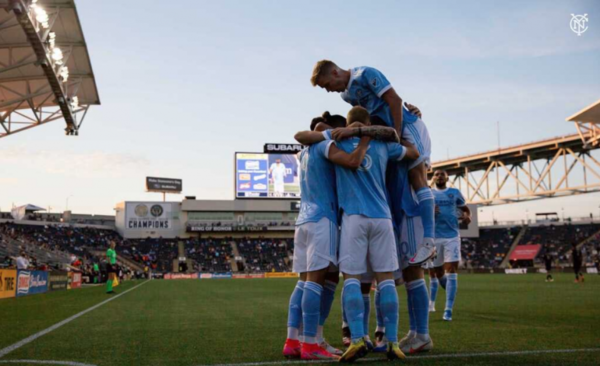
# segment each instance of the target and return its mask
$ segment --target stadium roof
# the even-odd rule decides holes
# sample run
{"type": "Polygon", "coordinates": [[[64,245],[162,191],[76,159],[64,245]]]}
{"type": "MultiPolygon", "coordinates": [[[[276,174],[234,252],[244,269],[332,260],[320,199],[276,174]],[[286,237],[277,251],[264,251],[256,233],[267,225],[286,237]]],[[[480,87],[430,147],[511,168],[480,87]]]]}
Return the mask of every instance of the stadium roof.
{"type": "Polygon", "coordinates": [[[67,134],[75,136],[90,105],[99,105],[100,101],[87,47],[75,5],[73,0],[0,0],[0,138],[30,128],[58,119],[64,119],[67,125],[67,134]]]}
{"type": "Polygon", "coordinates": [[[600,99],[597,102],[586,107],[580,111],[569,117],[565,120],[574,122],[576,121],[581,122],[585,122],[600,123],[600,99]]]}
{"type": "Polygon", "coordinates": [[[575,122],[575,126],[581,138],[586,146],[599,147],[600,145],[600,99],[598,101],[592,104],[566,119],[568,121],[575,122]]]}

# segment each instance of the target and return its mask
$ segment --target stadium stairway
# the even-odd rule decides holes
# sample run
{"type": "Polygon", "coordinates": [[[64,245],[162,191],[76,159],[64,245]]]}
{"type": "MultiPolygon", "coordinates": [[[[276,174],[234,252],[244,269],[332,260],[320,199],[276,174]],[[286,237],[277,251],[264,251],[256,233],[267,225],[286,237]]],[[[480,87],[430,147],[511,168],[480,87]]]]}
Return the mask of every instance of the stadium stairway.
{"type": "Polygon", "coordinates": [[[519,244],[521,240],[527,231],[528,227],[528,225],[524,225],[521,229],[519,233],[516,237],[508,251],[506,255],[502,261],[499,267],[502,268],[507,268],[510,260],[510,256],[511,254],[519,244]]]}
{"type": "Polygon", "coordinates": [[[232,272],[239,272],[239,270],[236,259],[235,258],[240,256],[239,250],[235,241],[229,241],[233,253],[233,257],[229,259],[231,260],[230,261],[232,272]]]}
{"type": "MultiPolygon", "coordinates": [[[[128,259],[121,255],[117,255],[117,261],[118,261],[124,264],[134,270],[139,271],[143,273],[144,271],[144,267],[140,264],[128,259]]],[[[106,257],[106,253],[105,251],[93,250],[89,250],[90,253],[100,258],[104,258],[106,257]]]]}
{"type": "Polygon", "coordinates": [[[588,237],[577,244],[577,249],[581,249],[584,245],[593,240],[599,235],[600,235],[600,230],[598,230],[588,237]]]}

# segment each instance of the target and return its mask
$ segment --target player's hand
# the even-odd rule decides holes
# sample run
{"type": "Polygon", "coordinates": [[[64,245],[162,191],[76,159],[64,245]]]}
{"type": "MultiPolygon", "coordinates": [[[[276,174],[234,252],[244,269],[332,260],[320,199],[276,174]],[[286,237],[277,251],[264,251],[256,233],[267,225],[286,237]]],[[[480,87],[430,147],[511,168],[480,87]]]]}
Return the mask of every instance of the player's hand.
{"type": "Polygon", "coordinates": [[[419,117],[420,118],[422,118],[422,114],[419,108],[411,104],[407,103],[405,103],[405,105],[409,112],[419,117]]]}
{"type": "Polygon", "coordinates": [[[463,213],[462,220],[463,224],[469,225],[471,223],[471,219],[470,215],[469,215],[465,213],[463,213]]]}
{"type": "Polygon", "coordinates": [[[341,141],[352,137],[356,135],[356,131],[355,129],[347,128],[336,128],[332,133],[332,138],[336,141],[341,141]]]}
{"type": "Polygon", "coordinates": [[[437,205],[435,205],[435,214],[440,214],[440,207],[437,205]]]}

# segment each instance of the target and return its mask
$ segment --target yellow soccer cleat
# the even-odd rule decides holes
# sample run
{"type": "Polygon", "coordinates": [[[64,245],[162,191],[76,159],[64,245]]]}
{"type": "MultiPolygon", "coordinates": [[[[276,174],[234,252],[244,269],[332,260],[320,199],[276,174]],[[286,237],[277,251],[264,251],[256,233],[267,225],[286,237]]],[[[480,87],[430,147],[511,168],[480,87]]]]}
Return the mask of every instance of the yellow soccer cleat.
{"type": "Polygon", "coordinates": [[[394,360],[405,359],[406,357],[405,355],[400,348],[398,342],[389,342],[388,345],[387,356],[388,360],[394,360]]]}
{"type": "Polygon", "coordinates": [[[362,338],[352,342],[348,348],[343,354],[338,362],[353,362],[362,357],[366,356],[368,352],[367,346],[362,338]]]}

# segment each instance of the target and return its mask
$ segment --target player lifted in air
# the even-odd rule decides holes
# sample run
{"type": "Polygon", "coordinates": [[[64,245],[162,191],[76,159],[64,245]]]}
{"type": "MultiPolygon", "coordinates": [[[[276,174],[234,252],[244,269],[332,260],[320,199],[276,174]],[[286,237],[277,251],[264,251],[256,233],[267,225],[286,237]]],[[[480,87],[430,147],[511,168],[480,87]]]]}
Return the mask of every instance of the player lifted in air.
{"type": "Polygon", "coordinates": [[[433,262],[434,268],[430,270],[430,286],[431,298],[429,311],[435,311],[435,302],[439,284],[446,290],[446,304],[443,319],[451,322],[453,309],[457,291],[457,271],[461,256],[461,241],[459,229],[459,219],[457,212],[461,213],[460,220],[467,225],[471,222],[471,213],[460,191],[455,188],[447,187],[448,175],[445,170],[436,170],[433,177],[434,189],[436,220],[435,240],[437,255],[433,262]]]}
{"type": "MultiPolygon", "coordinates": [[[[361,106],[367,109],[371,116],[396,129],[401,137],[413,145],[418,149],[420,157],[409,165],[409,181],[415,192],[418,204],[419,215],[422,219],[424,232],[424,238],[410,259],[410,265],[419,266],[435,254],[434,235],[434,209],[433,196],[430,188],[427,184],[426,172],[430,163],[431,145],[428,130],[420,118],[408,112],[402,105],[402,101],[390,83],[382,73],[372,67],[357,67],[347,70],[342,69],[333,62],[328,60],[322,60],[315,65],[311,79],[312,85],[321,87],[330,92],[337,92],[342,93],[342,99],[354,106],[361,106]]],[[[392,176],[399,174],[393,172],[392,176]]]]}

